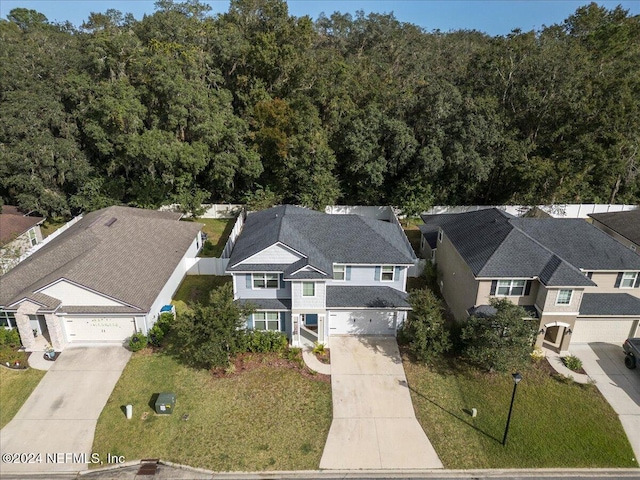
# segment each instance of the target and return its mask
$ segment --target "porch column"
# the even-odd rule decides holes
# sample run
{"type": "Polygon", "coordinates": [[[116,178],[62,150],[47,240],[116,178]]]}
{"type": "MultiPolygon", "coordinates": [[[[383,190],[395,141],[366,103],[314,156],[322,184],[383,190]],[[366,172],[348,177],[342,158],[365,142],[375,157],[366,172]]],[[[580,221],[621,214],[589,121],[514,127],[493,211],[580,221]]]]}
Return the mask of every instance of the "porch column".
{"type": "Polygon", "coordinates": [[[15,318],[16,322],[23,346],[24,346],[26,351],[31,351],[36,348],[35,339],[31,325],[29,315],[35,315],[40,306],[28,301],[25,301],[19,305],[17,312],[15,314],[15,318]]]}
{"type": "Polygon", "coordinates": [[[318,340],[317,340],[319,344],[325,344],[325,315],[323,314],[319,314],[318,317],[318,331],[317,329],[318,336],[318,340]]]}
{"type": "Polygon", "coordinates": [[[51,344],[55,351],[59,351],[63,350],[66,343],[59,318],[53,314],[45,314],[46,323],[50,338],[51,344]]]}
{"type": "Polygon", "coordinates": [[[299,347],[300,345],[300,327],[299,323],[300,319],[300,315],[298,314],[292,314],[292,346],[295,347],[299,347]]]}

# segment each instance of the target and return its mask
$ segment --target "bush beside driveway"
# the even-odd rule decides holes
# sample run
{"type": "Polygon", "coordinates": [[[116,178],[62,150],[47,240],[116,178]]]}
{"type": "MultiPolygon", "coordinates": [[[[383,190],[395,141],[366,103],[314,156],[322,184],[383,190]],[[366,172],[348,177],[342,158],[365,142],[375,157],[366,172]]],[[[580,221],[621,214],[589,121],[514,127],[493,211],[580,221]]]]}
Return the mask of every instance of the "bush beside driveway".
{"type": "Polygon", "coordinates": [[[156,458],[218,471],[227,470],[235,471],[317,469],[331,422],[331,389],[328,383],[305,377],[292,368],[270,366],[269,357],[255,356],[261,363],[255,368],[216,379],[209,371],[192,369],[181,364],[169,355],[153,353],[145,350],[134,355],[123,373],[99,419],[94,440],[93,451],[101,454],[124,455],[125,459],[156,458]],[[156,416],[150,405],[152,395],[160,392],[174,392],[177,396],[175,412],[172,416],[156,416]],[[126,420],[122,407],[130,402],[133,406],[133,420],[126,420]],[[188,420],[181,420],[184,413],[189,415],[188,420]]]}
{"type": "Polygon", "coordinates": [[[551,372],[546,361],[521,371],[523,378],[518,387],[506,448],[501,445],[513,387],[511,374],[486,374],[460,363],[452,364],[442,361],[437,369],[411,363],[405,359],[404,365],[417,417],[446,468],[461,469],[495,468],[610,467],[637,467],[633,452],[615,412],[593,385],[581,385],[560,378],[551,372]],[[476,419],[469,415],[470,408],[476,408],[478,412],[476,419]]]}

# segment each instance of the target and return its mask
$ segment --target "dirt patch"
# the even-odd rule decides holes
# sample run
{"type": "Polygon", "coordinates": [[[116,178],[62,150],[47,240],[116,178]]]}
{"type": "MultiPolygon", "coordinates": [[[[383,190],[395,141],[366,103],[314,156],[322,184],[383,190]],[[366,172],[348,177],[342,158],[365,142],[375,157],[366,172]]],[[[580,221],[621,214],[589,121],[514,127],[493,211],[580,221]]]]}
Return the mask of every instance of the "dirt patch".
{"type": "Polygon", "coordinates": [[[299,372],[302,376],[322,382],[326,383],[330,383],[330,376],[314,372],[307,368],[302,358],[301,353],[299,353],[292,359],[283,357],[280,353],[243,353],[235,356],[230,366],[224,369],[220,368],[211,370],[212,376],[216,378],[223,378],[242,374],[255,369],[267,366],[271,368],[291,369],[299,372]]]}

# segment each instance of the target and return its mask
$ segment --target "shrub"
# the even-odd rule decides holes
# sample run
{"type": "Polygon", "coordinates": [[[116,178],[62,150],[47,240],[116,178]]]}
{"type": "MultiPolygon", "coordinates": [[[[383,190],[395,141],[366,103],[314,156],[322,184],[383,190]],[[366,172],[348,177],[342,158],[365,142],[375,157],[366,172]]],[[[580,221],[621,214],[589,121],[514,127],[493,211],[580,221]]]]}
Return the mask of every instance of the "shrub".
{"type": "Polygon", "coordinates": [[[572,355],[568,355],[568,356],[562,358],[564,365],[568,368],[573,371],[578,371],[582,369],[582,361],[577,357],[572,355]]]}
{"type": "Polygon", "coordinates": [[[541,348],[537,347],[531,352],[530,356],[535,363],[537,363],[541,361],[541,360],[545,358],[545,354],[543,350],[541,348]]]}
{"type": "Polygon", "coordinates": [[[12,329],[8,330],[3,327],[0,327],[0,345],[5,345],[9,346],[13,348],[17,348],[21,346],[21,339],[17,328],[12,329]]]}
{"type": "Polygon", "coordinates": [[[301,366],[303,362],[301,354],[302,349],[297,347],[290,347],[282,351],[281,356],[287,360],[299,363],[301,366]]]}
{"type": "Polygon", "coordinates": [[[158,318],[154,326],[158,326],[162,331],[165,335],[170,332],[172,328],[175,321],[175,316],[171,313],[162,313],[158,318]]]}
{"type": "Polygon", "coordinates": [[[146,347],[147,345],[147,338],[144,334],[140,333],[135,333],[131,338],[129,342],[129,347],[131,351],[136,352],[146,347]]]}
{"type": "Polygon", "coordinates": [[[401,342],[407,344],[415,359],[421,362],[431,362],[450,348],[451,344],[448,333],[444,327],[444,320],[442,303],[431,290],[426,289],[412,291],[408,299],[412,309],[406,322],[399,334],[401,342]]]}
{"type": "Polygon", "coordinates": [[[284,333],[277,331],[271,331],[254,330],[246,332],[245,347],[247,351],[256,353],[277,352],[283,352],[288,346],[288,342],[284,333]]]}
{"type": "Polygon", "coordinates": [[[320,354],[320,355],[324,354],[325,350],[325,345],[321,343],[318,343],[316,342],[312,351],[315,354],[320,354]]]}
{"type": "Polygon", "coordinates": [[[149,331],[148,340],[150,344],[156,347],[160,347],[163,339],[166,334],[157,322],[149,331]]]}

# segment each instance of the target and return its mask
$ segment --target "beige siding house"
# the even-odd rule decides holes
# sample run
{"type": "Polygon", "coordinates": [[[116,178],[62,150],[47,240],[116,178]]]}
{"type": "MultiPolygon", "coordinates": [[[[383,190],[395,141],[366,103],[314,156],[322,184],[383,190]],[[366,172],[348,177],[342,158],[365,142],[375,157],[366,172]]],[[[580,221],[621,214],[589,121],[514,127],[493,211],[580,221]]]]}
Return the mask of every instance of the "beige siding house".
{"type": "Polygon", "coordinates": [[[436,263],[439,283],[444,297],[459,322],[476,312],[491,313],[491,298],[505,298],[524,307],[539,324],[537,343],[564,353],[571,343],[612,342],[620,343],[637,332],[640,319],[640,257],[589,223],[579,219],[529,218],[515,218],[495,208],[467,213],[423,216],[421,254],[436,263]]]}
{"type": "Polygon", "coordinates": [[[640,255],[640,209],[630,210],[631,211],[590,214],[589,216],[594,226],[600,229],[633,251],[640,255]]]}
{"type": "Polygon", "coordinates": [[[43,338],[58,352],[71,343],[78,344],[123,343],[136,331],[147,333],[156,320],[163,305],[168,303],[201,247],[200,224],[180,221],[180,214],[114,206],[90,213],[3,276],[0,292],[0,328],[18,328],[24,346],[29,351],[38,349],[38,337],[43,338]]]}

